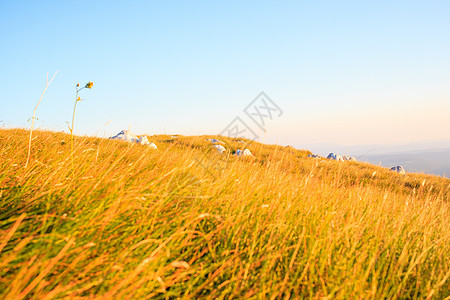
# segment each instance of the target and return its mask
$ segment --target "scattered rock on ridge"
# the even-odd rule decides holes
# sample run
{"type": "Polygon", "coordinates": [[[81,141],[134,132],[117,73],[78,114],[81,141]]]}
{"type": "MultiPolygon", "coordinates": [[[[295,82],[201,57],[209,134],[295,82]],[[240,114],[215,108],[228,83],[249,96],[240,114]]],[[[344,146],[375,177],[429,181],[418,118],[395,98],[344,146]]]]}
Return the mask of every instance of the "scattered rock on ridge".
{"type": "Polygon", "coordinates": [[[135,135],[129,130],[123,130],[115,136],[109,138],[109,139],[113,139],[122,140],[131,143],[135,143],[143,145],[148,145],[150,148],[157,149],[157,147],[154,143],[150,143],[147,137],[143,136],[139,138],[135,135]]]}
{"type": "Polygon", "coordinates": [[[156,143],[155,145],[152,141],[151,143],[148,144],[149,147],[153,149],[157,149],[156,143]]]}
{"type": "Polygon", "coordinates": [[[150,143],[147,137],[145,136],[141,136],[138,141],[137,143],[144,145],[150,145],[150,143]]]}
{"type": "Polygon", "coordinates": [[[112,139],[116,139],[125,141],[130,142],[136,142],[136,144],[139,140],[140,139],[129,130],[122,130],[121,132],[116,135],[112,137],[109,138],[112,139]]]}
{"type": "Polygon", "coordinates": [[[213,145],[214,149],[215,147],[219,153],[222,153],[226,151],[225,147],[224,147],[221,145],[213,145]]]}
{"type": "Polygon", "coordinates": [[[250,156],[254,157],[253,156],[249,149],[241,150],[242,149],[237,149],[235,155],[238,156],[250,156]]]}
{"type": "Polygon", "coordinates": [[[327,160],[328,159],[340,161],[344,161],[343,157],[341,155],[333,153],[331,153],[327,156],[327,160]]]}
{"type": "MultiPolygon", "coordinates": [[[[327,157],[327,159],[335,160],[340,161],[357,161],[356,158],[350,156],[344,155],[342,156],[338,154],[332,153],[330,153],[327,157]]],[[[307,156],[311,158],[324,158],[319,155],[315,154],[311,154],[307,156]]]]}
{"type": "Polygon", "coordinates": [[[221,141],[216,139],[207,139],[207,141],[209,141],[214,144],[217,143],[225,144],[221,141]]]}
{"type": "Polygon", "coordinates": [[[406,173],[405,169],[401,166],[395,166],[391,168],[390,169],[390,170],[396,172],[400,174],[406,174],[406,173]]]}
{"type": "Polygon", "coordinates": [[[347,161],[357,161],[357,159],[353,157],[345,155],[341,157],[344,159],[342,160],[347,161]]]}

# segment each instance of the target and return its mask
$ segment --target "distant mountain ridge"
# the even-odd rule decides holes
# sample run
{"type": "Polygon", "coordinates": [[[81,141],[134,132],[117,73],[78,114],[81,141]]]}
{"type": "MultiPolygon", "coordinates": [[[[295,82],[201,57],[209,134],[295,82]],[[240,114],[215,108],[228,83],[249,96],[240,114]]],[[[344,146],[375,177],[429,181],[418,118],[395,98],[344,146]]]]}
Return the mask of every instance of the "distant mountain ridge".
{"type": "Polygon", "coordinates": [[[361,157],[360,160],[369,162],[375,164],[379,164],[385,167],[389,167],[393,165],[402,165],[408,172],[432,174],[450,178],[450,148],[445,150],[439,149],[433,149],[426,151],[420,151],[402,152],[386,154],[369,154],[361,157]]]}
{"type": "Polygon", "coordinates": [[[357,145],[344,145],[333,143],[324,143],[304,144],[296,145],[301,148],[308,149],[323,155],[330,152],[339,152],[351,154],[359,156],[369,154],[388,154],[404,152],[425,152],[444,151],[450,149],[450,138],[448,139],[443,139],[439,140],[410,143],[396,144],[379,144],[357,145]]]}
{"type": "Polygon", "coordinates": [[[431,174],[450,178],[450,139],[443,139],[441,140],[392,145],[380,145],[376,144],[368,145],[342,145],[327,143],[304,145],[300,147],[321,155],[326,157],[331,151],[343,155],[349,155],[353,156],[360,161],[365,161],[374,164],[389,168],[395,165],[401,165],[405,168],[407,172],[422,173],[431,174]]]}

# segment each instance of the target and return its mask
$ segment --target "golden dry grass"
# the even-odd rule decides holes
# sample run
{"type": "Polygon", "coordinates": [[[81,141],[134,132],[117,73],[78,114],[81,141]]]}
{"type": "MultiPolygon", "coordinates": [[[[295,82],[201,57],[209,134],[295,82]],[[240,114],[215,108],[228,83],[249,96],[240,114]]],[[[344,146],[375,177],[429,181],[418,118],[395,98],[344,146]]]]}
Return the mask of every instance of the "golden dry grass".
{"type": "MultiPolygon", "coordinates": [[[[205,139],[212,136],[193,137],[157,135],[148,138],[158,145],[158,150],[118,141],[85,137],[76,137],[73,170],[71,164],[70,135],[47,131],[36,131],[28,168],[24,168],[27,156],[27,130],[3,128],[0,132],[0,296],[7,299],[38,299],[91,297],[122,298],[245,298],[422,299],[440,299],[449,297],[450,260],[449,179],[420,174],[399,175],[377,166],[362,163],[307,159],[308,152],[286,147],[253,143],[248,146],[256,158],[242,159],[230,155],[220,156],[205,139]]],[[[242,143],[220,136],[230,149],[242,148],[242,143]]]]}

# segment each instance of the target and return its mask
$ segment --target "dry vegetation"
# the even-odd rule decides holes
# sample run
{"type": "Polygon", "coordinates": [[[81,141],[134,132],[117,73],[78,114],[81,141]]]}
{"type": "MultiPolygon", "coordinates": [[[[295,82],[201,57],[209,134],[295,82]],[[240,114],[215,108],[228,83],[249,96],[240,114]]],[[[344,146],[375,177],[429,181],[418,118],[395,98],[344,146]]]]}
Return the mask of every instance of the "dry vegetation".
{"type": "MultiPolygon", "coordinates": [[[[158,145],[158,150],[106,139],[76,137],[73,170],[71,165],[70,134],[36,131],[30,161],[26,169],[28,131],[19,129],[2,129],[0,133],[0,297],[9,299],[83,297],[130,298],[299,298],[406,299],[423,298],[442,299],[450,296],[449,287],[450,265],[449,179],[419,174],[399,175],[382,168],[362,163],[325,161],[307,158],[308,152],[291,148],[253,143],[247,147],[256,155],[254,159],[240,159],[233,156],[218,156],[205,137],[153,136],[148,138],[158,145]]],[[[219,137],[233,149],[243,148],[236,140],[219,137]]]]}

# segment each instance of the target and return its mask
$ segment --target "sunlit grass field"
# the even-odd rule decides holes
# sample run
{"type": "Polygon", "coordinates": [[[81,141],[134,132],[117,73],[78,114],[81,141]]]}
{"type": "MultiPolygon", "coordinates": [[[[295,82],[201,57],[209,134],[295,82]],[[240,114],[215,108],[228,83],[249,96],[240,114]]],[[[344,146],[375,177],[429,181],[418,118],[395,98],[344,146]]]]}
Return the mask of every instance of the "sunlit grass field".
{"type": "MultiPolygon", "coordinates": [[[[289,298],[336,299],[442,299],[450,297],[450,179],[420,174],[400,175],[383,168],[359,162],[340,162],[307,158],[309,152],[287,147],[252,142],[248,146],[255,158],[239,158],[230,154],[219,155],[206,139],[213,136],[192,137],[159,135],[147,137],[159,147],[155,150],[141,145],[98,138],[75,137],[72,169],[70,134],[36,130],[32,143],[30,162],[26,169],[28,131],[20,129],[0,129],[0,298],[10,299],[94,298],[98,297],[124,299],[229,298],[285,299],[289,298]]],[[[229,150],[242,149],[243,143],[231,138],[214,136],[225,142],[229,150]]]]}

